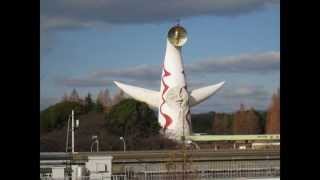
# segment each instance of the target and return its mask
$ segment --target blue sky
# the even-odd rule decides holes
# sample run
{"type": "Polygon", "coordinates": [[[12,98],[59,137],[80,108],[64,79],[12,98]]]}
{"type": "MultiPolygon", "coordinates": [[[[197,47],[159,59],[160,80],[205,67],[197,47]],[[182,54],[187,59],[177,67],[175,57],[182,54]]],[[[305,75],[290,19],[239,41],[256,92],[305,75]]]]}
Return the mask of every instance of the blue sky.
{"type": "Polygon", "coordinates": [[[183,60],[185,65],[189,87],[192,89],[220,82],[226,81],[225,87],[206,102],[194,108],[192,112],[222,111],[229,112],[238,109],[241,103],[259,109],[264,109],[268,106],[272,94],[280,85],[280,18],[279,1],[273,0],[242,0],[238,1],[226,0],[207,1],[203,0],[195,4],[190,0],[181,5],[178,1],[149,2],[144,0],[134,1],[100,1],[96,0],[90,1],[79,0],[66,2],[61,0],[54,1],[44,0],[41,3],[41,88],[40,103],[42,109],[60,100],[64,93],[70,93],[74,87],[84,97],[89,91],[95,96],[101,90],[107,88],[113,93],[118,90],[111,80],[118,80],[135,85],[158,90],[160,86],[160,72],[165,50],[166,35],[170,27],[176,24],[176,19],[180,19],[180,24],[186,28],[188,33],[188,41],[183,48],[183,60]],[[142,5],[146,7],[136,9],[142,5]],[[155,5],[158,9],[152,9],[155,5]]]}

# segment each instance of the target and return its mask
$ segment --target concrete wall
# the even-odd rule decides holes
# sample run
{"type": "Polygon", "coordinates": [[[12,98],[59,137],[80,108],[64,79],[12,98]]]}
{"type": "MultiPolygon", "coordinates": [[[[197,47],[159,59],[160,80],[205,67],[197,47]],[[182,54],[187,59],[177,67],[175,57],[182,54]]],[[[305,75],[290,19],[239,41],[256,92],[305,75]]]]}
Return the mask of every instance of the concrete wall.
{"type": "Polygon", "coordinates": [[[88,162],[86,162],[86,167],[90,174],[90,177],[93,178],[97,178],[102,176],[105,177],[111,177],[112,173],[112,156],[88,156],[88,162]]]}

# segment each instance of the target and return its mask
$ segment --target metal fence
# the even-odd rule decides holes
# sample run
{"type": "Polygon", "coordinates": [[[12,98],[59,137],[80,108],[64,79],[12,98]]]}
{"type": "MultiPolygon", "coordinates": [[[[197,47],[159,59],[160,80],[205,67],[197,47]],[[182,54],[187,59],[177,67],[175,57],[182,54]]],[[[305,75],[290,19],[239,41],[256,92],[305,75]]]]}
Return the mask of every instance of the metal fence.
{"type": "Polygon", "coordinates": [[[128,175],[128,180],[183,180],[207,180],[219,178],[241,178],[246,177],[250,178],[257,177],[263,178],[261,177],[279,177],[280,175],[280,169],[278,168],[268,169],[270,168],[266,168],[262,169],[242,169],[234,170],[236,169],[216,170],[210,170],[210,169],[203,171],[198,171],[194,172],[190,171],[184,172],[146,172],[136,173],[133,175],[128,175]]]}
{"type": "MultiPolygon", "coordinates": [[[[223,170],[246,169],[261,169],[266,168],[264,169],[280,168],[280,160],[219,160],[221,161],[201,162],[190,162],[186,163],[184,167],[186,170],[195,171],[218,170],[216,171],[223,170]]],[[[154,163],[136,164],[134,163],[125,165],[124,170],[126,172],[130,171],[131,172],[154,172],[177,171],[182,171],[183,165],[182,167],[182,163],[176,162],[172,162],[168,163],[154,163]]]]}
{"type": "MultiPolygon", "coordinates": [[[[119,174],[114,174],[111,176],[97,176],[93,177],[85,176],[74,178],[77,180],[181,180],[201,180],[237,178],[253,178],[260,177],[258,178],[269,177],[280,177],[280,160],[268,159],[264,160],[224,160],[208,162],[204,163],[198,162],[193,162],[187,163],[182,167],[182,163],[160,164],[151,163],[141,164],[130,164],[125,165],[123,172],[119,172],[119,174]]],[[[71,177],[60,178],[43,177],[42,180],[71,180],[71,177]]]]}
{"type": "MultiPolygon", "coordinates": [[[[161,172],[157,171],[150,171],[133,173],[129,173],[122,175],[103,176],[94,178],[86,176],[78,177],[74,179],[79,180],[207,180],[225,178],[241,178],[245,177],[249,178],[260,177],[258,178],[269,177],[280,177],[280,168],[256,168],[252,169],[245,168],[247,169],[219,169],[221,170],[215,169],[210,169],[199,171],[184,171],[186,172],[178,171],[173,172],[165,171],[161,172]]],[[[39,178],[42,180],[71,180],[71,177],[59,178],[53,178],[47,177],[45,178],[39,178]]]]}
{"type": "Polygon", "coordinates": [[[146,164],[143,166],[137,166],[131,165],[125,167],[125,173],[128,179],[129,180],[177,180],[181,179],[186,180],[205,180],[221,178],[242,178],[246,177],[250,178],[257,177],[261,178],[264,177],[280,177],[280,160],[236,160],[232,161],[217,161],[209,162],[206,164],[194,162],[184,165],[184,172],[181,164],[172,164],[168,166],[161,164],[146,164]]]}
{"type": "MultiPolygon", "coordinates": [[[[112,176],[106,176],[94,177],[86,176],[76,177],[73,179],[78,180],[128,180],[127,175],[110,175],[112,176]]],[[[40,180],[73,180],[72,177],[57,178],[47,177],[40,177],[40,180]]]]}

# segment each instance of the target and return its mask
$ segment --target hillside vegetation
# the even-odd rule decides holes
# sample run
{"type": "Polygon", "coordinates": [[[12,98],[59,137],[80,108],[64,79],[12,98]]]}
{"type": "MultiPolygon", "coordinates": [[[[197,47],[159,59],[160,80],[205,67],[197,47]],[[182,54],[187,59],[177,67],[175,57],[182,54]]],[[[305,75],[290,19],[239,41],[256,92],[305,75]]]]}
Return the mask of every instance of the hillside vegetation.
{"type": "MultiPolygon", "coordinates": [[[[149,108],[147,104],[130,99],[125,98],[123,92],[119,91],[112,99],[107,90],[101,91],[95,101],[92,100],[90,93],[82,100],[74,89],[70,96],[66,95],[63,97],[62,101],[40,112],[40,151],[52,151],[61,152],[66,150],[67,123],[73,109],[75,113],[75,119],[79,119],[80,123],[80,128],[76,130],[75,137],[75,148],[79,151],[90,151],[92,141],[91,137],[95,135],[99,137],[100,143],[100,150],[104,151],[109,150],[122,150],[123,146],[120,136],[125,138],[128,150],[174,149],[178,147],[177,143],[168,139],[159,133],[160,127],[155,112],[149,108]]],[[[280,134],[280,97],[279,93],[272,96],[270,105],[266,111],[258,111],[252,108],[247,108],[242,104],[238,111],[230,113],[211,112],[192,115],[192,130],[194,133],[221,134],[263,134],[265,133],[280,134]]]]}

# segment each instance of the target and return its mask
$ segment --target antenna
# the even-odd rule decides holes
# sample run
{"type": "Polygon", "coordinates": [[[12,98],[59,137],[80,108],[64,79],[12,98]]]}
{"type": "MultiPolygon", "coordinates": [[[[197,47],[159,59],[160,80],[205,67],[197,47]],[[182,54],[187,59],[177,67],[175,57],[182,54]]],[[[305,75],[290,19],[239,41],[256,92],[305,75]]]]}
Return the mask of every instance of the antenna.
{"type": "Polygon", "coordinates": [[[180,26],[180,19],[175,20],[177,21],[177,26],[180,26]]]}

